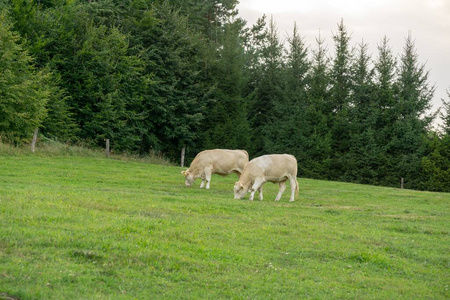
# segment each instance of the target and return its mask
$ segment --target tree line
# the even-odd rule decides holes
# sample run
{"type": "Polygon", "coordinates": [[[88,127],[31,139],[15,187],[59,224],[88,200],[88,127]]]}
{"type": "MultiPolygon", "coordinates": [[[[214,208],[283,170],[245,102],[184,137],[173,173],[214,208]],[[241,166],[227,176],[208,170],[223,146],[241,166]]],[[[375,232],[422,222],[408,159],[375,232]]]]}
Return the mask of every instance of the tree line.
{"type": "Polygon", "coordinates": [[[444,122],[442,130],[437,131],[430,127],[436,115],[427,114],[436,88],[428,82],[429,73],[419,59],[412,36],[406,36],[402,54],[392,53],[387,36],[378,43],[376,58],[370,56],[367,43],[352,45],[350,35],[343,21],[338,22],[333,38],[334,49],[328,49],[319,35],[315,45],[307,47],[296,24],[286,43],[281,40],[274,21],[263,16],[250,28],[238,15],[237,0],[120,0],[0,0],[0,137],[3,142],[18,144],[29,142],[36,127],[47,138],[66,143],[80,143],[100,147],[110,138],[113,150],[143,154],[155,152],[177,161],[184,147],[189,161],[201,150],[215,148],[246,149],[252,157],[269,153],[289,153],[295,155],[299,163],[299,176],[386,186],[399,186],[400,178],[404,178],[406,188],[450,192],[450,104],[446,101],[440,113],[444,122]]]}

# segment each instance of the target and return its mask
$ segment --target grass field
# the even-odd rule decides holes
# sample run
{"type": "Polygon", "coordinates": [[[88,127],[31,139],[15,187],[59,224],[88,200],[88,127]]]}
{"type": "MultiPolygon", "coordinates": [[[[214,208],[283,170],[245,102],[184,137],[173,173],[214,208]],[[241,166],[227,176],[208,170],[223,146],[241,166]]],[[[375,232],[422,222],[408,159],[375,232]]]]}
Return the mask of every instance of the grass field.
{"type": "Polygon", "coordinates": [[[0,299],[308,299],[450,299],[449,254],[450,194],[422,192],[342,183],[300,179],[300,193],[296,201],[289,204],[289,186],[279,203],[274,201],[278,185],[265,184],[265,201],[233,200],[234,175],[225,178],[213,176],[210,190],[199,190],[199,179],[193,188],[186,188],[180,167],[107,159],[101,157],[12,155],[4,154],[0,158],[0,299]]]}

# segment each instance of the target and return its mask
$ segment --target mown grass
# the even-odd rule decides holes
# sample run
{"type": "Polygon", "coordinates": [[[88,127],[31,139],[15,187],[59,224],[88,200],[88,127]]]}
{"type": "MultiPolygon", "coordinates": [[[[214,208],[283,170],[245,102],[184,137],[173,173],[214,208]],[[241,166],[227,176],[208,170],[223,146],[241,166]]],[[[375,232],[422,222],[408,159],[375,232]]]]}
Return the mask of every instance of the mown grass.
{"type": "Polygon", "coordinates": [[[251,299],[445,299],[449,299],[449,194],[422,192],[342,183],[300,179],[300,195],[294,203],[288,203],[288,193],[278,202],[274,202],[277,185],[265,184],[265,201],[233,200],[233,187],[236,177],[213,176],[210,190],[200,190],[198,180],[195,188],[186,188],[179,167],[109,159],[103,157],[14,155],[4,154],[0,157],[0,297],[31,299],[251,299]]]}

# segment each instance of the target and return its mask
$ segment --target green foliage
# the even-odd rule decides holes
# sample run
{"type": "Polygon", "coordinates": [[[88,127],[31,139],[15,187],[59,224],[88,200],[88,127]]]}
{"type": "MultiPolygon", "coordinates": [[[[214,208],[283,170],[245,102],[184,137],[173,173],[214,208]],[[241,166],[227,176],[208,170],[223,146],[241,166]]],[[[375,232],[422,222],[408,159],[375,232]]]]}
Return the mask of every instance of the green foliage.
{"type": "Polygon", "coordinates": [[[40,126],[47,113],[46,106],[48,100],[50,96],[50,88],[46,83],[50,75],[49,70],[38,70],[34,68],[32,58],[19,40],[19,36],[11,30],[10,22],[4,13],[0,13],[0,68],[2,71],[0,73],[0,138],[5,141],[17,144],[31,139],[34,129],[40,126]]]}
{"type": "Polygon", "coordinates": [[[330,131],[333,151],[331,157],[329,169],[329,177],[345,181],[349,179],[345,177],[346,169],[349,165],[346,159],[345,154],[349,152],[350,148],[350,142],[352,133],[350,107],[350,95],[352,90],[351,81],[351,67],[353,60],[353,54],[350,48],[350,36],[342,20],[338,25],[338,31],[333,37],[336,51],[329,74],[330,83],[330,97],[325,104],[325,112],[327,115],[328,126],[330,131]]]}
{"type": "Polygon", "coordinates": [[[243,90],[248,81],[248,77],[244,67],[246,63],[244,49],[244,42],[240,34],[243,26],[242,22],[239,20],[225,25],[221,42],[222,48],[218,50],[215,59],[209,68],[209,71],[214,81],[214,88],[211,95],[214,99],[209,104],[205,113],[205,119],[201,126],[207,128],[204,137],[205,141],[204,148],[210,149],[215,148],[248,149],[250,136],[250,129],[247,117],[247,106],[243,98],[243,90]]]}
{"type": "Polygon", "coordinates": [[[152,139],[147,139],[150,143],[144,146],[148,149],[153,149],[167,153],[170,157],[177,158],[182,147],[188,145],[194,145],[198,138],[198,127],[203,117],[205,104],[209,99],[209,87],[206,82],[201,55],[204,48],[201,37],[189,29],[188,19],[165,3],[155,11],[155,17],[160,20],[149,33],[149,39],[146,43],[145,59],[147,63],[146,72],[151,72],[155,83],[149,87],[148,94],[144,102],[144,107],[150,112],[145,121],[150,124],[154,129],[153,133],[158,140],[159,144],[151,144],[152,139]]]}
{"type": "Polygon", "coordinates": [[[327,299],[338,298],[409,299],[418,298],[449,299],[447,278],[449,262],[448,194],[412,191],[305,179],[300,179],[300,194],[297,201],[289,203],[286,195],[278,202],[273,202],[279,186],[265,184],[266,201],[233,200],[232,188],[236,178],[215,176],[210,190],[186,188],[178,167],[119,161],[97,157],[45,157],[33,155],[1,156],[0,188],[0,297],[27,299],[193,299],[220,298],[327,299]]]}
{"type": "Polygon", "coordinates": [[[313,52],[311,67],[311,76],[309,86],[307,90],[307,94],[309,106],[306,110],[305,117],[311,131],[307,139],[304,143],[310,149],[303,165],[299,165],[300,175],[312,178],[329,178],[329,170],[332,153],[332,142],[331,135],[328,124],[328,117],[326,108],[331,96],[329,89],[330,75],[329,67],[330,63],[323,39],[319,37],[316,39],[317,47],[313,52]]]}
{"type": "Polygon", "coordinates": [[[442,119],[443,123],[442,127],[443,127],[444,134],[449,135],[450,135],[450,94],[450,90],[447,90],[448,99],[449,101],[443,101],[443,111],[440,111],[440,115],[442,119]]]}
{"type": "Polygon", "coordinates": [[[275,22],[271,19],[269,24],[263,35],[254,35],[255,39],[260,40],[255,44],[260,46],[256,49],[260,63],[254,69],[256,80],[252,82],[254,90],[254,99],[251,103],[249,111],[250,115],[250,122],[252,130],[251,137],[251,145],[250,152],[256,155],[260,155],[266,153],[271,150],[270,147],[271,139],[276,134],[273,130],[278,122],[279,114],[275,108],[276,104],[286,102],[286,96],[284,92],[285,85],[283,73],[284,62],[283,61],[283,47],[279,38],[275,22]]]}
{"type": "Polygon", "coordinates": [[[110,30],[103,26],[87,26],[84,43],[70,63],[78,66],[71,76],[71,90],[75,91],[71,101],[81,126],[81,136],[86,139],[90,139],[97,145],[103,144],[105,139],[112,139],[116,150],[136,149],[139,141],[139,130],[135,125],[143,117],[140,110],[140,97],[136,94],[136,90],[144,86],[143,77],[140,76],[142,71],[142,61],[136,56],[127,56],[128,44],[124,35],[114,28],[110,30]]]}
{"type": "Polygon", "coordinates": [[[52,73],[48,78],[46,83],[49,88],[49,98],[46,106],[47,114],[41,125],[41,133],[42,133],[49,138],[63,142],[73,142],[77,140],[78,129],[70,109],[69,102],[70,97],[68,96],[66,91],[60,88],[60,77],[52,73]]]}
{"type": "Polygon", "coordinates": [[[432,191],[437,191],[450,192],[450,136],[447,134],[441,137],[435,135],[430,142],[430,154],[422,158],[421,165],[423,177],[420,183],[420,188],[432,191]]]}
{"type": "MultiPolygon", "coordinates": [[[[425,190],[450,192],[450,115],[450,104],[444,100],[443,111],[441,111],[441,115],[443,122],[443,130],[442,134],[433,134],[429,141],[427,155],[423,156],[421,162],[421,173],[423,177],[420,183],[420,188],[425,190]]],[[[447,92],[449,99],[450,97],[450,93],[447,92]]]]}

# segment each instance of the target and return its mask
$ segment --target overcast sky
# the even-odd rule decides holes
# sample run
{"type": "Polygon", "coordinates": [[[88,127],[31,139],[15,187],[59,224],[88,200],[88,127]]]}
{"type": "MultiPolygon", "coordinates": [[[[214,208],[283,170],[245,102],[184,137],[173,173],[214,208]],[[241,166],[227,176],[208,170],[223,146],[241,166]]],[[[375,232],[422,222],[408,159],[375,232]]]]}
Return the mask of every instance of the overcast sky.
{"type": "Polygon", "coordinates": [[[332,36],[337,31],[337,25],[342,18],[347,31],[351,34],[351,46],[362,42],[368,43],[372,59],[376,59],[378,55],[377,46],[385,35],[388,39],[394,55],[398,56],[402,54],[405,40],[410,32],[415,43],[419,61],[425,65],[425,69],[430,71],[429,83],[436,86],[435,94],[432,111],[436,111],[442,104],[441,98],[448,101],[446,90],[450,90],[450,0],[240,0],[238,7],[240,17],[247,21],[250,27],[261,15],[266,14],[269,20],[272,15],[277,26],[280,37],[284,39],[292,33],[295,21],[298,27],[300,35],[304,38],[306,45],[313,49],[317,49],[315,39],[320,35],[328,46],[328,54],[333,56],[335,51],[332,36]]]}

